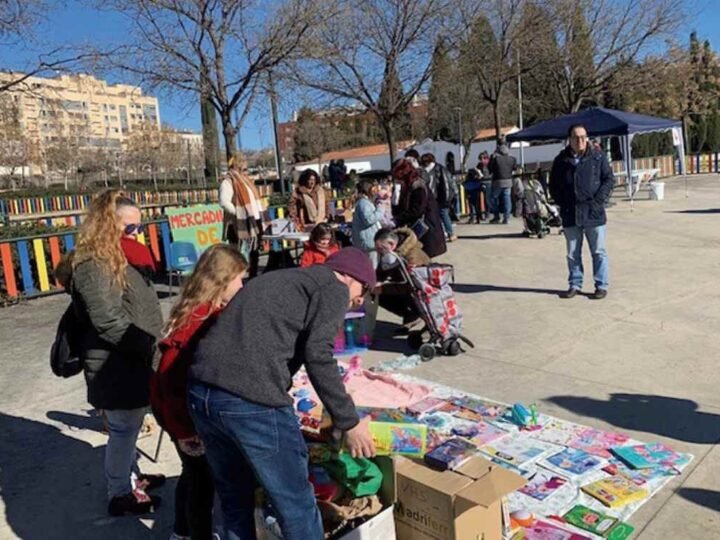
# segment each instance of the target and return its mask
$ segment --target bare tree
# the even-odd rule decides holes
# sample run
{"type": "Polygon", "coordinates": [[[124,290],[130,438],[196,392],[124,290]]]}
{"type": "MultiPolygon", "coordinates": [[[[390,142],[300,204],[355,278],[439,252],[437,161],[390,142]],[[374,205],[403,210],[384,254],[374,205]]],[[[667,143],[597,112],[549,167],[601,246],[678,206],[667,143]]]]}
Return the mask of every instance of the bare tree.
{"type": "Polygon", "coordinates": [[[432,53],[437,35],[454,12],[447,0],[340,0],[331,5],[314,27],[312,35],[304,48],[305,59],[294,65],[289,75],[290,79],[345,105],[358,104],[373,114],[382,128],[393,160],[396,155],[396,129],[412,100],[424,87],[430,78],[432,53]]]}
{"type": "Polygon", "coordinates": [[[81,145],[79,136],[72,133],[55,135],[44,144],[44,160],[46,165],[47,173],[57,173],[61,174],[63,181],[65,190],[69,190],[70,174],[77,171],[80,164],[81,154],[81,145]]]}
{"type": "Polygon", "coordinates": [[[7,176],[12,188],[16,188],[16,176],[18,172],[23,170],[28,163],[27,140],[20,119],[20,113],[15,97],[7,94],[0,94],[0,176],[7,176]]]}
{"type": "Polygon", "coordinates": [[[637,0],[625,2],[613,2],[606,0],[544,0],[556,27],[549,30],[557,37],[560,55],[550,72],[553,76],[554,84],[566,112],[575,112],[588,102],[596,102],[598,94],[613,81],[627,65],[639,60],[655,46],[660,45],[677,31],[687,13],[685,0],[637,0]]]}
{"type": "Polygon", "coordinates": [[[236,134],[250,110],[263,76],[295,53],[311,25],[314,0],[287,0],[283,2],[268,2],[260,0],[100,0],[101,5],[115,9],[128,17],[134,29],[131,43],[124,46],[115,58],[115,65],[142,78],[151,85],[175,91],[199,94],[201,88],[219,116],[225,142],[225,152],[228,157],[236,150],[236,134]],[[237,122],[233,122],[233,112],[239,110],[237,122]]]}
{"type": "Polygon", "coordinates": [[[85,47],[61,46],[49,46],[38,39],[37,30],[40,23],[46,18],[53,7],[53,3],[47,0],[0,0],[0,47],[7,46],[20,42],[26,47],[36,50],[35,58],[28,60],[24,66],[16,72],[5,72],[0,79],[0,92],[11,90],[27,90],[24,84],[30,77],[66,70],[72,70],[92,63],[107,52],[99,50],[89,50],[85,47]]]}

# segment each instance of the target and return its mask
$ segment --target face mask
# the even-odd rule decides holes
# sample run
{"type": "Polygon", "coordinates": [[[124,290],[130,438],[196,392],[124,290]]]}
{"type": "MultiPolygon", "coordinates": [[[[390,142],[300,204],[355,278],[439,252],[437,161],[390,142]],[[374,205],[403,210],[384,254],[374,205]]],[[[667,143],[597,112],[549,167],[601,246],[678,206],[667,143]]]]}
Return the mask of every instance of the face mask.
{"type": "Polygon", "coordinates": [[[392,252],[388,252],[383,255],[380,262],[381,268],[384,270],[388,270],[393,268],[399,265],[399,260],[397,255],[392,252]]]}

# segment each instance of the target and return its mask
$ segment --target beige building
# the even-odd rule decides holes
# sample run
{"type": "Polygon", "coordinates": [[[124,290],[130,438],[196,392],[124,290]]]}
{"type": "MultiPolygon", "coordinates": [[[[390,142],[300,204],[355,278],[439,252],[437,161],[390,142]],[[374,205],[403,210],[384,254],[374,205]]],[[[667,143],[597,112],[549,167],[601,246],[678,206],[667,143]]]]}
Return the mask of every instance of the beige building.
{"type": "MultiPolygon", "coordinates": [[[[60,138],[72,138],[82,147],[120,148],[130,132],[141,124],[150,123],[160,127],[159,107],[157,98],[145,95],[139,87],[121,84],[112,85],[88,75],[61,75],[55,78],[30,77],[10,92],[18,108],[20,125],[27,140],[36,144],[40,151],[60,138]]],[[[0,73],[0,79],[17,78],[18,74],[0,73]]]]}

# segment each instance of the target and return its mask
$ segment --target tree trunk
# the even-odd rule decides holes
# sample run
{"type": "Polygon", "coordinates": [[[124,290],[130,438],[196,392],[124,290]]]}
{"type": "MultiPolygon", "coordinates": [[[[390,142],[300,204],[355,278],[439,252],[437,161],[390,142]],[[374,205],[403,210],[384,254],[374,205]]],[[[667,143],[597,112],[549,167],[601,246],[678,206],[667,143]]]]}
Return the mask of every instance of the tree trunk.
{"type": "Polygon", "coordinates": [[[493,115],[494,125],[496,133],[496,139],[502,139],[502,123],[500,113],[500,104],[498,99],[492,102],[493,115]]]}
{"type": "Polygon", "coordinates": [[[390,165],[392,168],[392,165],[396,159],[397,152],[396,147],[393,124],[392,120],[381,120],[383,128],[385,133],[389,151],[390,161],[390,165]]]}
{"type": "Polygon", "coordinates": [[[204,158],[204,176],[206,180],[211,180],[214,184],[217,180],[217,170],[219,166],[218,160],[219,150],[217,113],[210,99],[207,91],[204,88],[201,92],[200,103],[202,127],[204,158]]]}
{"type": "Polygon", "coordinates": [[[231,111],[227,110],[222,113],[221,118],[225,145],[226,157],[229,160],[236,151],[236,129],[232,124],[231,111]]]}

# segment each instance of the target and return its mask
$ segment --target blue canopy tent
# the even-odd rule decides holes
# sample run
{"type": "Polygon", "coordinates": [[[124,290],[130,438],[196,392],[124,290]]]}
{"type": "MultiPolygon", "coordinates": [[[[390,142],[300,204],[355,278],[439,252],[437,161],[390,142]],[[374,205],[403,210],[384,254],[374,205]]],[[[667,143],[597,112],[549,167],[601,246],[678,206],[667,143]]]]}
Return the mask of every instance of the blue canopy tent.
{"type": "Polygon", "coordinates": [[[506,139],[510,142],[550,140],[565,140],[570,127],[576,124],[581,124],[586,127],[589,137],[604,136],[616,136],[620,138],[622,147],[629,186],[629,193],[633,204],[635,191],[632,178],[632,156],[631,145],[634,135],[644,133],[670,131],[676,130],[673,139],[679,148],[681,173],[685,176],[685,154],[680,121],[621,111],[597,107],[593,107],[578,112],[542,122],[517,132],[507,135],[506,139]]]}

